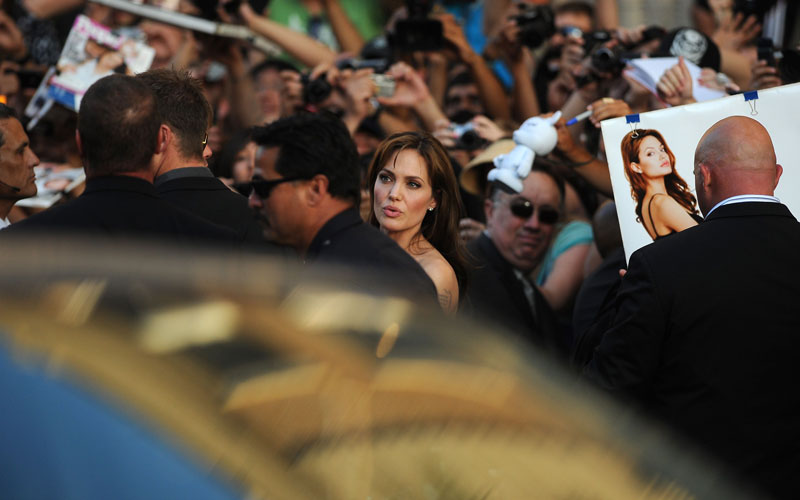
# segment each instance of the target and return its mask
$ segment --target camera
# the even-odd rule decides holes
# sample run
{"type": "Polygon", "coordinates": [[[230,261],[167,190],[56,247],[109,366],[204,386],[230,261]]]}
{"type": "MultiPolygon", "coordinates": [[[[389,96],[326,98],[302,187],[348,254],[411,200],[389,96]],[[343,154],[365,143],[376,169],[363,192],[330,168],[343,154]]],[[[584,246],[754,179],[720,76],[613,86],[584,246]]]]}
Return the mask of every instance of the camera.
{"type": "Polygon", "coordinates": [[[451,124],[450,129],[456,136],[456,141],[453,149],[472,151],[485,147],[487,141],[478,135],[472,122],[461,124],[451,124]]]}
{"type": "Polygon", "coordinates": [[[758,22],[763,24],[764,17],[767,11],[774,6],[777,2],[773,0],[734,0],[733,13],[742,13],[745,19],[750,16],[755,16],[758,20],[758,22]]]}
{"type": "Polygon", "coordinates": [[[552,9],[548,6],[535,6],[522,3],[518,5],[520,13],[512,18],[520,28],[519,40],[524,45],[532,49],[537,48],[550,38],[556,31],[554,23],[554,15],[552,9]]]}
{"type": "Polygon", "coordinates": [[[303,74],[301,77],[301,82],[303,86],[302,96],[303,98],[303,102],[307,105],[317,105],[327,99],[333,90],[333,87],[327,79],[326,74],[321,75],[315,79],[311,80],[309,74],[303,74]]]}
{"type": "Polygon", "coordinates": [[[378,97],[390,97],[394,95],[396,84],[395,79],[389,75],[381,74],[372,74],[370,76],[377,88],[375,94],[378,97]]]}
{"type": "Polygon", "coordinates": [[[390,44],[394,50],[406,52],[415,51],[438,51],[444,46],[443,27],[441,21],[428,18],[433,4],[432,0],[406,0],[406,6],[409,18],[396,22],[394,31],[390,37],[390,44]]]}
{"type": "Polygon", "coordinates": [[[776,67],[775,51],[772,39],[764,37],[759,37],[757,43],[757,59],[766,61],[768,66],[776,67]]]}

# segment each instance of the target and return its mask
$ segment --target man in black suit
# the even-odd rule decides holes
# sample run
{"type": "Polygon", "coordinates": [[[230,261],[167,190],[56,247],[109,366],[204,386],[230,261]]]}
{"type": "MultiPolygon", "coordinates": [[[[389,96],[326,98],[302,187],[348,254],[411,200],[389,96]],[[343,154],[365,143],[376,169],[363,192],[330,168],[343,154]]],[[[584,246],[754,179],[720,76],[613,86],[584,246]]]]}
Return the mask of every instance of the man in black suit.
{"type": "Polygon", "coordinates": [[[639,249],[632,255],[617,301],[618,312],[584,372],[605,389],[631,398],[729,464],[735,477],[745,477],[776,498],[796,497],[796,473],[800,468],[800,394],[794,385],[800,378],[800,365],[796,360],[800,347],[800,315],[796,314],[800,291],[800,268],[796,262],[800,243],[800,224],[773,195],[782,172],[768,133],[756,120],[738,116],[724,119],[709,129],[700,141],[695,154],[695,185],[700,208],[706,216],[704,223],[639,249]]]}
{"type": "Polygon", "coordinates": [[[156,170],[154,184],[160,196],[171,203],[213,223],[230,228],[236,232],[240,240],[253,243],[263,242],[262,231],[248,205],[247,199],[240,194],[232,191],[213,175],[207,166],[207,158],[212,155],[207,143],[207,133],[213,112],[203,93],[201,83],[187,73],[170,69],[155,69],[135,76],[154,92],[159,112],[163,121],[162,128],[166,149],[156,170]]]}
{"type": "Polygon", "coordinates": [[[564,357],[568,351],[567,343],[559,335],[555,316],[543,296],[530,279],[531,272],[538,266],[551,242],[563,199],[564,182],[543,162],[537,160],[527,178],[523,180],[523,191],[519,194],[508,194],[495,185],[485,203],[487,227],[483,234],[469,243],[467,248],[473,259],[473,268],[469,276],[468,299],[464,312],[497,322],[529,341],[564,357]]]}
{"type": "Polygon", "coordinates": [[[37,214],[15,224],[7,229],[8,233],[36,232],[45,233],[64,232],[126,237],[167,237],[171,240],[186,241],[198,239],[230,243],[236,237],[231,230],[215,225],[177,208],[159,198],[153,186],[154,166],[160,164],[165,151],[166,137],[160,127],[161,122],[154,95],[145,84],[129,76],[113,75],[99,80],[88,89],[82,101],[78,118],[76,140],[83,161],[87,179],[84,193],[76,199],[37,214]]]}
{"type": "Polygon", "coordinates": [[[431,305],[436,299],[435,287],[425,272],[410,255],[377,229],[364,223],[359,214],[360,190],[360,172],[357,152],[347,129],[339,119],[325,114],[301,114],[281,119],[265,127],[256,127],[252,139],[265,149],[257,161],[265,179],[253,181],[252,188],[263,204],[263,209],[278,242],[293,247],[307,263],[318,262],[365,270],[382,283],[388,292],[400,294],[431,305]]]}

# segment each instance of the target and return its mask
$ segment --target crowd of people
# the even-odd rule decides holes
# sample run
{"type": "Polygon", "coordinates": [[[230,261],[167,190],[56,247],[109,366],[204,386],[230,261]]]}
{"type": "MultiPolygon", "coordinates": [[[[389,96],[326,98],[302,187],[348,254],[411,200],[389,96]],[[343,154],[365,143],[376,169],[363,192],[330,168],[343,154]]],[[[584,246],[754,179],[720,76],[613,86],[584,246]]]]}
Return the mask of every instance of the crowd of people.
{"type": "Polygon", "coordinates": [[[752,118],[734,117],[717,122],[699,142],[695,158],[695,195],[675,169],[675,156],[658,130],[638,130],[625,137],[620,148],[638,219],[655,243],[633,254],[627,273],[600,126],[602,120],[695,102],[694,89],[702,85],[731,95],[800,81],[800,10],[795,2],[696,1],[691,10],[694,26],[620,26],[616,0],[514,2],[510,0],[443,1],[273,0],[266,8],[256,2],[152,2],[166,9],[247,27],[279,47],[281,54],[267,54],[239,40],[204,35],[90,2],[18,0],[0,12],[0,95],[0,227],[0,241],[22,234],[87,234],[209,244],[224,250],[272,253],[286,259],[289,247],[309,266],[329,262],[388,276],[391,291],[448,313],[491,321],[684,432],[758,488],[778,497],[793,497],[791,472],[800,464],[800,402],[788,393],[798,320],[791,312],[800,279],[790,262],[800,234],[796,220],[773,195],[781,173],[768,132],[752,118]],[[23,112],[38,83],[29,78],[56,62],[70,24],[78,12],[119,32],[145,40],[155,51],[152,69],[136,75],[116,74],[99,79],[83,96],[78,113],[57,107],[30,129],[23,112]],[[486,179],[495,159],[516,147],[511,135],[527,118],[560,112],[555,150],[536,159],[519,192],[486,179]],[[87,182],[74,198],[35,214],[14,204],[36,194],[34,169],[41,161],[84,167],[87,182]],[[630,58],[678,56],[651,91],[623,71],[630,58]],[[702,67],[701,79],[693,81],[686,62],[702,67]],[[586,121],[567,122],[588,109],[586,121]],[[760,244],[780,237],[780,246],[760,244]]]}

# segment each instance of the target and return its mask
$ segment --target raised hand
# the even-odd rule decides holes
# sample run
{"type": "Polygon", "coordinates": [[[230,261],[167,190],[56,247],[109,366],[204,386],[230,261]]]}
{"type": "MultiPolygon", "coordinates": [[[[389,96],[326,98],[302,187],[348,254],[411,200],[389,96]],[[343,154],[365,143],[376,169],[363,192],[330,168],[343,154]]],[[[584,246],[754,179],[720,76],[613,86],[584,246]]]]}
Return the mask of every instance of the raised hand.
{"type": "Polygon", "coordinates": [[[27,49],[22,34],[12,19],[4,12],[0,10],[0,54],[11,59],[22,59],[27,53],[27,49]]]}
{"type": "Polygon", "coordinates": [[[602,121],[607,119],[625,116],[632,113],[631,109],[625,101],[608,97],[605,97],[590,104],[588,108],[593,112],[588,119],[593,123],[595,127],[599,128],[602,121]]]}
{"type": "Polygon", "coordinates": [[[683,57],[681,56],[678,63],[665,71],[660,78],[657,84],[657,88],[661,97],[669,104],[673,106],[681,105],[696,102],[693,96],[693,84],[691,75],[683,57]]]}

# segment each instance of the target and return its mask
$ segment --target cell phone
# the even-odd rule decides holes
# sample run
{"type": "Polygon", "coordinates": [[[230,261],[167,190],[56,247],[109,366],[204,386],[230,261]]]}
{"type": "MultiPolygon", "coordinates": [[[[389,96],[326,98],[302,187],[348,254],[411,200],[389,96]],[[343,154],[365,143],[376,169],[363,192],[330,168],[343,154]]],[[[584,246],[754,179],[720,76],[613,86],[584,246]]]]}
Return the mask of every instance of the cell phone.
{"type": "Polygon", "coordinates": [[[759,37],[757,44],[757,56],[758,60],[762,60],[766,61],[768,66],[776,67],[775,52],[772,39],[764,37],[759,37]]]}
{"type": "Polygon", "coordinates": [[[396,86],[396,83],[393,77],[383,74],[372,74],[370,76],[377,87],[375,96],[380,97],[390,97],[394,95],[396,86]]]}

